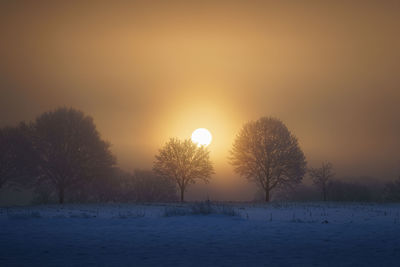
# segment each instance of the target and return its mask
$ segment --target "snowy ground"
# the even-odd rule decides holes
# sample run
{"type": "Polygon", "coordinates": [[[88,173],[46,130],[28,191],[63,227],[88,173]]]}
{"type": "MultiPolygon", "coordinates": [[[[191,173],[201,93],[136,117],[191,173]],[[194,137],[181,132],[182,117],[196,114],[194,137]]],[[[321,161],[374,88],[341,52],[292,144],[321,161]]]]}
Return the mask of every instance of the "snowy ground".
{"type": "MultiPolygon", "coordinates": [[[[182,205],[129,205],[125,204],[89,205],[42,206],[21,208],[0,208],[0,266],[194,266],[400,266],[400,205],[311,203],[307,204],[290,203],[284,204],[275,204],[266,205],[238,204],[228,204],[228,213],[232,207],[240,216],[229,216],[222,214],[201,215],[165,216],[166,211],[171,215],[171,211],[189,211],[192,204],[182,205]]],[[[215,208],[222,211],[222,205],[215,208]]]]}

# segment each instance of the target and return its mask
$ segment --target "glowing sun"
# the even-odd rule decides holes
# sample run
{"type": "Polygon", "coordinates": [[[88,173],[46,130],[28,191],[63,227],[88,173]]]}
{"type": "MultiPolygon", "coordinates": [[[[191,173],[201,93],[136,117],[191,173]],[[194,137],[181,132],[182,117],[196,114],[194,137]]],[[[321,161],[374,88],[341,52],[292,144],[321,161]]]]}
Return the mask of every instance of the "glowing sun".
{"type": "Polygon", "coordinates": [[[198,146],[207,146],[211,143],[212,139],[212,135],[211,134],[207,129],[203,128],[199,128],[194,131],[193,132],[191,138],[194,143],[198,144],[198,146]]]}

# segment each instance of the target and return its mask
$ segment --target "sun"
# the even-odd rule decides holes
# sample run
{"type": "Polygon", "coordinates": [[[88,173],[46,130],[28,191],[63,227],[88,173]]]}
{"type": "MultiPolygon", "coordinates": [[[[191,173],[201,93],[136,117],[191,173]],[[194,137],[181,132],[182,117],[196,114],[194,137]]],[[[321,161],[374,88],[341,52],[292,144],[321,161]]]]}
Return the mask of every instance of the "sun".
{"type": "Polygon", "coordinates": [[[198,146],[207,146],[211,143],[212,139],[212,135],[211,134],[207,129],[203,128],[199,128],[194,131],[193,132],[191,138],[194,143],[198,144],[198,146]]]}

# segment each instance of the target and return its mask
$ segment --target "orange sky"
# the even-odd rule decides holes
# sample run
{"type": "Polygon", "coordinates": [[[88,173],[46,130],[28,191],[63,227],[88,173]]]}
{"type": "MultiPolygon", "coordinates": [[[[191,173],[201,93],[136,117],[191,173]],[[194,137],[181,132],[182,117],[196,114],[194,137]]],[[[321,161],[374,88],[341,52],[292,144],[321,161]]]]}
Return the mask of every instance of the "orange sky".
{"type": "Polygon", "coordinates": [[[216,166],[215,184],[240,179],[234,175],[226,159],[234,136],[244,122],[269,114],[281,118],[298,138],[310,164],[314,165],[323,160],[331,160],[339,176],[362,175],[391,178],[400,173],[400,48],[400,5],[394,1],[331,1],[311,1],[276,3],[264,1],[151,1],[136,2],[126,1],[90,4],[81,2],[59,4],[50,2],[28,1],[2,1],[0,5],[0,126],[33,119],[42,112],[61,106],[71,106],[82,110],[93,117],[103,137],[111,142],[121,167],[128,170],[150,167],[157,149],[170,137],[189,138],[192,131],[200,127],[209,128],[214,138],[210,150],[216,166]]]}

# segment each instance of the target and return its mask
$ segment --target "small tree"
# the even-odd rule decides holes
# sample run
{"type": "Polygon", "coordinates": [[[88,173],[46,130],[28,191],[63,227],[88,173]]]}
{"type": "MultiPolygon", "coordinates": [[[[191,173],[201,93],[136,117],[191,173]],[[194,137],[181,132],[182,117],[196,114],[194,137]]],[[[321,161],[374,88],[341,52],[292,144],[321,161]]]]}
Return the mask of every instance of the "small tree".
{"type": "Polygon", "coordinates": [[[59,203],[63,203],[66,190],[68,189],[75,190],[76,187],[86,184],[105,175],[109,175],[115,162],[114,158],[110,151],[110,145],[101,139],[92,118],[77,110],[65,108],[60,108],[54,111],[47,112],[38,117],[33,125],[34,135],[33,142],[38,155],[39,182],[43,182],[51,184],[57,192],[59,203]]]}
{"type": "Polygon", "coordinates": [[[209,157],[209,152],[205,146],[198,146],[189,139],[182,141],[172,137],[159,151],[159,154],[155,156],[156,159],[154,163],[153,170],[158,174],[162,176],[174,179],[179,188],[181,202],[184,202],[184,192],[189,184],[194,184],[199,179],[207,183],[214,172],[212,164],[209,157]]]}
{"type": "Polygon", "coordinates": [[[334,177],[333,168],[332,164],[329,162],[323,162],[321,167],[319,168],[311,168],[309,169],[309,173],[314,185],[318,187],[321,191],[323,197],[323,201],[327,201],[327,189],[330,179],[334,177]]]}
{"type": "Polygon", "coordinates": [[[235,139],[231,152],[230,161],[235,168],[235,172],[245,177],[250,181],[255,183],[264,190],[266,203],[270,200],[270,191],[281,186],[290,186],[294,184],[300,183],[306,171],[306,164],[305,157],[299,146],[296,138],[279,119],[268,117],[263,117],[258,120],[249,122],[244,125],[235,139]]]}

